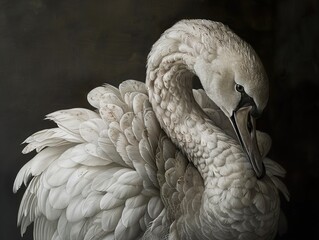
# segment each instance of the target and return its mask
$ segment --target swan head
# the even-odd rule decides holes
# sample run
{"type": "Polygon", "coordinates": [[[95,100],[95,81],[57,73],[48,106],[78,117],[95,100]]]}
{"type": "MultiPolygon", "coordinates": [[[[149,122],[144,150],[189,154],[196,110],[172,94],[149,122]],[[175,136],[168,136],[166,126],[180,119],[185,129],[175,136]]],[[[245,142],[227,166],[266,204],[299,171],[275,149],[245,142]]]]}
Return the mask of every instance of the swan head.
{"type": "Polygon", "coordinates": [[[204,89],[208,95],[224,113],[230,120],[232,124],[242,148],[246,152],[257,178],[262,178],[265,174],[265,169],[263,164],[261,155],[258,148],[256,136],[256,127],[255,120],[260,116],[268,101],[268,79],[262,64],[254,50],[247,44],[241,40],[233,43],[229,42],[229,46],[223,46],[217,49],[216,56],[212,61],[202,58],[198,58],[194,66],[194,70],[200,79],[204,89]]]}

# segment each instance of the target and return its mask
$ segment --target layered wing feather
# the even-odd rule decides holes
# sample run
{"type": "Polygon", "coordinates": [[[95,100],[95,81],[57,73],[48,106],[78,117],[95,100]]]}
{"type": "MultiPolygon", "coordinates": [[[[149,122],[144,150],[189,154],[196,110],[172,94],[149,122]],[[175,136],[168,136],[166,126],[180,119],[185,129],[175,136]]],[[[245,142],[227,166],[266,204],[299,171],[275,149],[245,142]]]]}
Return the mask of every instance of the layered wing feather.
{"type": "Polygon", "coordinates": [[[123,83],[118,89],[109,85],[96,88],[89,93],[88,98],[91,105],[97,108],[96,112],[81,108],[58,111],[47,116],[47,118],[56,122],[58,128],[44,130],[36,133],[26,140],[27,145],[23,151],[24,154],[36,149],[39,153],[22,168],[18,174],[14,186],[14,191],[18,190],[22,183],[27,184],[31,178],[21,203],[18,218],[18,222],[21,226],[22,235],[30,223],[34,221],[34,239],[136,239],[146,228],[150,221],[158,216],[163,207],[161,203],[156,173],[155,154],[161,130],[149,103],[144,84],[131,80],[123,83]]]}

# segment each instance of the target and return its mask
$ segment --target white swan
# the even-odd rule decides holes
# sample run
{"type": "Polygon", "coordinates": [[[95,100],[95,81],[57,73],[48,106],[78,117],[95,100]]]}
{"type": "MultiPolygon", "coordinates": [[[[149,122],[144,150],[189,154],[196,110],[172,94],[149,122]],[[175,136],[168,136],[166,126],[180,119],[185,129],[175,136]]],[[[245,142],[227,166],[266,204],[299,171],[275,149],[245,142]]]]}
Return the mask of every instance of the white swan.
{"type": "Polygon", "coordinates": [[[252,48],[221,23],[204,20],[183,20],[168,29],[154,45],[148,59],[146,84],[131,80],[125,81],[118,88],[108,85],[91,90],[87,98],[96,111],[78,108],[58,111],[46,117],[56,122],[58,127],[37,132],[26,140],[25,153],[35,150],[39,153],[20,170],[13,185],[15,193],[23,183],[28,184],[19,209],[18,220],[22,235],[30,223],[34,222],[34,239],[57,239],[177,239],[273,239],[277,231],[280,212],[278,189],[288,197],[286,186],[275,176],[283,177],[286,171],[266,156],[271,144],[267,134],[256,131],[254,117],[260,114],[266,105],[268,96],[268,82],[263,66],[252,48]],[[192,78],[194,74],[198,76],[205,90],[192,90],[192,78]]]}

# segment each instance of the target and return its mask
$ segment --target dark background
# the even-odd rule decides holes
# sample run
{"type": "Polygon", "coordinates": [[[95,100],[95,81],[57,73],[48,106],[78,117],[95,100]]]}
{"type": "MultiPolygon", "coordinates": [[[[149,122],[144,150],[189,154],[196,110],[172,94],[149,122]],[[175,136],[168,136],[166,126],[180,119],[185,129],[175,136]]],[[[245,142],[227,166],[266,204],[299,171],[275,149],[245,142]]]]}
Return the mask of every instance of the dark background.
{"type": "MultiPolygon", "coordinates": [[[[319,239],[319,203],[317,195],[319,188],[319,128],[318,124],[319,100],[319,68],[318,64],[319,50],[319,3],[315,0],[236,0],[213,1],[205,0],[164,0],[160,1],[140,0],[95,1],[55,0],[0,0],[0,128],[0,154],[1,166],[0,170],[1,188],[0,239],[20,239],[19,231],[16,227],[16,217],[23,190],[14,196],[12,186],[16,173],[32,155],[23,156],[21,142],[35,131],[53,126],[50,122],[42,120],[46,114],[59,109],[75,107],[89,107],[86,101],[86,95],[89,90],[106,82],[117,84],[124,80],[132,78],[144,81],[146,56],[152,45],[164,30],[179,20],[185,18],[202,18],[221,21],[227,24],[240,36],[252,45],[264,63],[270,79],[270,100],[267,108],[258,124],[259,128],[269,133],[273,139],[273,146],[269,156],[284,165],[288,173],[285,181],[291,193],[290,203],[283,201],[283,207],[289,223],[288,235],[279,239],[319,239]]],[[[30,227],[24,239],[31,239],[33,231],[30,227]]]]}

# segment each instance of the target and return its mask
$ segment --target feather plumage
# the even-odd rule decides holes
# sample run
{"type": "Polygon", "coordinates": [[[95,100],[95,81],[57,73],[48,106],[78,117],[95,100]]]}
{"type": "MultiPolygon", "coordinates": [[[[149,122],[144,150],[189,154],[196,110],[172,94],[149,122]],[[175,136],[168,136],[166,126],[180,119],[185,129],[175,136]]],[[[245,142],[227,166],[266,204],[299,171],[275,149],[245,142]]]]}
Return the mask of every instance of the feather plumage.
{"type": "MultiPolygon", "coordinates": [[[[92,90],[87,98],[96,111],[79,108],[58,111],[48,115],[47,119],[54,121],[59,127],[40,131],[27,138],[23,154],[35,150],[39,153],[21,169],[16,178],[13,189],[15,193],[23,183],[28,186],[21,202],[18,217],[18,223],[21,227],[21,235],[25,232],[27,226],[34,222],[34,238],[43,240],[48,239],[82,239],[86,240],[103,239],[254,239],[258,236],[263,239],[271,239],[276,231],[279,205],[278,189],[289,199],[288,190],[278,177],[282,177],[286,174],[283,168],[268,158],[263,159],[267,176],[262,180],[257,180],[236,138],[236,134],[223,109],[218,106],[204,90],[194,90],[189,92],[190,85],[187,81],[191,76],[188,68],[195,67],[191,72],[196,72],[196,61],[191,57],[199,54],[206,62],[218,57],[221,46],[215,46],[211,41],[216,38],[221,43],[230,36],[235,42],[234,49],[241,45],[249,56],[249,48],[238,40],[234,34],[221,24],[202,21],[185,22],[178,24],[166,32],[154,46],[148,59],[147,84],[132,80],[125,81],[117,88],[107,84],[92,90]],[[213,32],[212,37],[207,31],[213,32]]],[[[271,138],[265,133],[257,132],[258,146],[264,158],[267,154],[271,145],[271,138]]]]}

